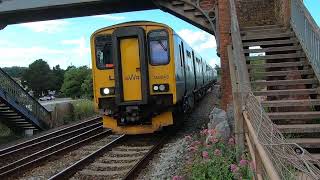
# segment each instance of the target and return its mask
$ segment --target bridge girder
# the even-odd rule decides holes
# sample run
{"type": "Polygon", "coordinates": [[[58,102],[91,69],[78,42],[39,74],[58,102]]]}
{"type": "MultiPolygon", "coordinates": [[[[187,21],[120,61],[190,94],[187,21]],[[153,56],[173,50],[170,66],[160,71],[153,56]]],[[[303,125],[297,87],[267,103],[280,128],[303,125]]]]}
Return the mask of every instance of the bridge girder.
{"type": "Polygon", "coordinates": [[[150,0],[140,0],[136,1],[128,0],[50,0],[46,1],[36,0],[0,0],[0,22],[7,25],[14,24],[29,22],[49,20],[78,17],[94,15],[116,13],[133,11],[155,9],[158,7],[150,0]]]}

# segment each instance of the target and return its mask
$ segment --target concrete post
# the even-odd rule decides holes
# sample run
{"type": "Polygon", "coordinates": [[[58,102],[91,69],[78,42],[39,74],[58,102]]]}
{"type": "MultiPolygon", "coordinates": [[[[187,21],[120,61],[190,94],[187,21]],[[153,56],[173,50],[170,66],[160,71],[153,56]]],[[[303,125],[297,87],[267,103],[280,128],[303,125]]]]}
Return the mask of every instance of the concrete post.
{"type": "Polygon", "coordinates": [[[25,129],[24,134],[25,137],[30,137],[34,135],[34,129],[25,129]]]}

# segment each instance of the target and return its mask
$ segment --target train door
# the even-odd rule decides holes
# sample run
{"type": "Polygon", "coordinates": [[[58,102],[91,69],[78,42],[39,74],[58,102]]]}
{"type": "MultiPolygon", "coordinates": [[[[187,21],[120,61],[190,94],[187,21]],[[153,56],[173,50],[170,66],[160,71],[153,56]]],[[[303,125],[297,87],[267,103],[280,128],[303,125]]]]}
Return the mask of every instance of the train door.
{"type": "Polygon", "coordinates": [[[113,42],[114,46],[113,51],[114,51],[115,67],[116,91],[116,102],[118,105],[145,104],[147,103],[148,92],[147,90],[148,86],[147,71],[147,63],[145,53],[145,33],[143,28],[137,27],[129,27],[127,28],[122,28],[114,31],[113,36],[113,42]]]}
{"type": "Polygon", "coordinates": [[[186,67],[185,60],[184,45],[182,41],[181,42],[181,48],[180,50],[182,67],[184,76],[184,94],[186,94],[187,86],[187,80],[186,67]]]}

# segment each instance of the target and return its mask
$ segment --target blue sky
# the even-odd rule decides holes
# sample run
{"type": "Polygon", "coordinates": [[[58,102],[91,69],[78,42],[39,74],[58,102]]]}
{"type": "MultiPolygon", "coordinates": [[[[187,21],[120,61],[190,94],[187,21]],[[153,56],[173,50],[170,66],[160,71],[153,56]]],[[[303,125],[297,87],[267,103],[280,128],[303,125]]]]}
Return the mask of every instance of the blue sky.
{"type": "MultiPolygon", "coordinates": [[[[209,34],[170,14],[157,10],[123,13],[108,15],[96,16],[57,20],[14,25],[10,25],[0,32],[0,55],[1,53],[0,67],[19,66],[27,66],[35,60],[41,58],[45,60],[52,66],[60,64],[63,69],[70,65],[74,65],[78,66],[85,65],[91,66],[90,48],[89,39],[91,34],[98,29],[115,24],[129,21],[146,20],[167,24],[171,27],[194,48],[211,64],[220,64],[219,59],[216,55],[216,46],[214,37],[209,34]]],[[[306,6],[311,12],[318,24],[320,23],[320,12],[318,9],[320,4],[318,0],[305,0],[306,6]]]]}

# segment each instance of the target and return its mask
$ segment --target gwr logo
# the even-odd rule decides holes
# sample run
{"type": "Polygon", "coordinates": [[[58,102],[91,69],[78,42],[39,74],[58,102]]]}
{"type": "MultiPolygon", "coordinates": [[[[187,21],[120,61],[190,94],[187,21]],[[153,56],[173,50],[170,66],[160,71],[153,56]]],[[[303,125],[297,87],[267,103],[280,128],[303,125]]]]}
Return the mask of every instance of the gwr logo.
{"type": "Polygon", "coordinates": [[[126,75],[125,80],[129,81],[130,80],[140,80],[140,76],[138,75],[132,74],[127,76],[126,75]]]}

